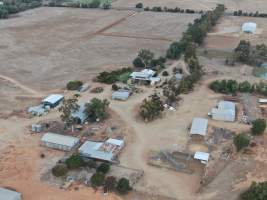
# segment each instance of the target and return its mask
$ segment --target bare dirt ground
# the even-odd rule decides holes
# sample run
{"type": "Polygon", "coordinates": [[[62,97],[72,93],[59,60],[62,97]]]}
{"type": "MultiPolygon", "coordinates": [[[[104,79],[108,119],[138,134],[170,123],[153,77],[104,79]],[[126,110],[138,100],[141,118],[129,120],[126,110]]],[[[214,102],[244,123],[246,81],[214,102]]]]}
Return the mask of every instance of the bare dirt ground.
{"type": "Polygon", "coordinates": [[[232,11],[241,9],[241,10],[249,12],[255,12],[257,11],[262,12],[266,12],[267,8],[267,6],[265,0],[252,0],[254,1],[248,0],[163,0],[165,1],[159,0],[141,0],[143,1],[137,0],[118,0],[112,5],[120,7],[135,7],[136,3],[142,2],[146,8],[146,6],[154,7],[152,6],[172,7],[170,8],[179,7],[184,9],[189,8],[189,9],[204,10],[208,10],[216,7],[217,4],[224,4],[228,9],[232,11]]]}
{"type": "Polygon", "coordinates": [[[205,48],[209,49],[227,51],[231,51],[235,49],[238,44],[240,40],[246,40],[250,41],[252,45],[260,44],[262,43],[266,43],[267,39],[267,31],[265,28],[267,24],[267,19],[261,18],[238,17],[230,16],[224,16],[219,22],[214,29],[213,32],[209,33],[208,36],[205,41],[205,48]],[[257,25],[257,29],[255,34],[247,34],[242,32],[241,29],[243,23],[245,23],[246,22],[255,22],[257,25]]]}

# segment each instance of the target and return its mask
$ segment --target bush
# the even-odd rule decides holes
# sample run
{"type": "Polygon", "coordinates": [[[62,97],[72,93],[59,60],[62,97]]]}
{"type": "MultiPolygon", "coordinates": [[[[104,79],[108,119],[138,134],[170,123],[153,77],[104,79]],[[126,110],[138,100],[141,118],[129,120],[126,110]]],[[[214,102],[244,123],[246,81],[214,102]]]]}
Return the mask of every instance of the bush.
{"type": "Polygon", "coordinates": [[[136,6],[136,8],[143,8],[143,4],[141,3],[137,3],[136,6]]]}
{"type": "Polygon", "coordinates": [[[237,151],[239,151],[244,148],[248,146],[250,142],[250,140],[247,134],[243,133],[239,134],[234,137],[234,143],[237,149],[237,151]]]}
{"type": "Polygon", "coordinates": [[[83,159],[80,155],[76,154],[77,155],[73,155],[68,158],[65,162],[66,166],[67,164],[68,169],[76,169],[82,166],[84,166],[85,163],[84,163],[83,159]]]}
{"type": "Polygon", "coordinates": [[[89,8],[99,8],[101,3],[101,1],[99,0],[92,0],[89,4],[89,8]]]}
{"type": "Polygon", "coordinates": [[[104,183],[104,187],[109,191],[111,191],[115,190],[117,183],[117,181],[115,177],[114,176],[110,176],[106,178],[104,183]]]}
{"type": "Polygon", "coordinates": [[[103,185],[105,178],[105,177],[103,173],[96,172],[91,178],[91,183],[93,187],[98,187],[103,185]]]}
{"type": "Polygon", "coordinates": [[[102,3],[102,8],[106,10],[111,8],[111,1],[109,0],[105,0],[103,4],[102,3]]]}
{"type": "Polygon", "coordinates": [[[170,59],[179,59],[183,51],[183,45],[179,42],[173,42],[170,46],[168,50],[167,51],[166,57],[170,59]]]}
{"type": "Polygon", "coordinates": [[[141,58],[140,57],[136,57],[133,61],[133,66],[137,68],[144,68],[145,66],[145,65],[141,58]]]}
{"type": "Polygon", "coordinates": [[[114,84],[112,86],[112,90],[115,91],[119,90],[120,89],[118,85],[114,84]]]}
{"type": "Polygon", "coordinates": [[[84,111],[87,115],[90,120],[93,121],[100,121],[106,119],[108,117],[108,113],[109,101],[106,99],[102,100],[95,98],[93,98],[90,102],[85,105],[86,107],[85,111],[84,111]]]}
{"type": "Polygon", "coordinates": [[[266,128],[266,121],[263,119],[256,119],[256,120],[252,122],[252,126],[251,130],[253,135],[259,135],[263,134],[266,128]]]}
{"type": "Polygon", "coordinates": [[[101,93],[105,90],[101,87],[97,87],[95,88],[94,88],[90,91],[93,93],[101,93]]]}
{"type": "Polygon", "coordinates": [[[169,76],[169,73],[167,71],[163,71],[162,74],[162,76],[169,76]]]}
{"type": "Polygon", "coordinates": [[[67,174],[68,170],[67,166],[64,164],[57,164],[56,166],[52,168],[52,174],[57,177],[59,177],[63,176],[67,174]]]}
{"type": "Polygon", "coordinates": [[[253,182],[251,185],[248,190],[241,194],[240,197],[241,200],[263,200],[267,199],[267,181],[259,183],[253,182]]]}
{"type": "Polygon", "coordinates": [[[127,192],[131,190],[130,183],[129,185],[129,180],[125,178],[120,178],[122,179],[119,179],[117,186],[117,191],[122,194],[126,194],[127,192]]]}
{"type": "Polygon", "coordinates": [[[108,173],[108,172],[110,169],[110,165],[106,163],[104,163],[100,164],[97,168],[97,172],[100,172],[104,174],[108,173]]]}
{"type": "Polygon", "coordinates": [[[101,72],[97,77],[97,81],[102,83],[111,84],[116,83],[114,82],[120,81],[121,76],[125,74],[127,74],[133,71],[132,70],[131,68],[120,68],[122,69],[112,71],[110,72],[101,72]]]}
{"type": "Polygon", "coordinates": [[[66,88],[69,90],[78,90],[83,84],[83,82],[81,81],[76,80],[68,82],[66,88]]]}

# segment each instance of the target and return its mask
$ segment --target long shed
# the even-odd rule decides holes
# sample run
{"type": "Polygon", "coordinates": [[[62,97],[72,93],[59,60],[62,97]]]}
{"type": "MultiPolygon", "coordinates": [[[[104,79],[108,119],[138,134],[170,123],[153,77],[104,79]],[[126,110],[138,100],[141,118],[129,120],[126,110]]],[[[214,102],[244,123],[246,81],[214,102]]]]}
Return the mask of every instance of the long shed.
{"type": "Polygon", "coordinates": [[[218,105],[218,108],[213,108],[211,111],[212,119],[222,121],[227,121],[231,122],[235,121],[236,114],[235,107],[235,103],[228,101],[220,101],[218,105]]]}
{"type": "Polygon", "coordinates": [[[198,135],[205,136],[207,132],[208,124],[208,120],[204,118],[194,118],[191,126],[190,133],[192,135],[198,135]]]}
{"type": "Polygon", "coordinates": [[[63,100],[64,96],[60,94],[52,94],[50,95],[44,99],[42,100],[42,104],[45,106],[50,106],[52,108],[56,107],[59,103],[63,100]]]}
{"type": "Polygon", "coordinates": [[[21,200],[21,193],[19,193],[15,191],[3,188],[0,188],[0,200],[21,200]]]}
{"type": "Polygon", "coordinates": [[[68,136],[52,133],[48,133],[44,134],[41,140],[41,145],[44,146],[55,149],[57,149],[65,151],[70,151],[74,149],[74,148],[78,146],[79,142],[79,138],[74,137],[70,136],[68,136]]]}

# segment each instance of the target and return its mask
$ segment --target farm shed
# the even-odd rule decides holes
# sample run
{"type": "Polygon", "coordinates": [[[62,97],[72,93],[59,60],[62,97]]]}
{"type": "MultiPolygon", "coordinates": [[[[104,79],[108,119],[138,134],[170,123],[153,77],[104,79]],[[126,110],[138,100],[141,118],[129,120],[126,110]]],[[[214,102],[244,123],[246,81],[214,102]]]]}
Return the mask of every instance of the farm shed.
{"type": "Polygon", "coordinates": [[[44,99],[43,98],[42,104],[45,106],[50,106],[48,107],[53,108],[55,107],[63,100],[64,96],[59,94],[52,94],[50,95],[44,99]]]}
{"type": "Polygon", "coordinates": [[[220,101],[217,108],[213,108],[211,112],[212,119],[222,121],[228,121],[232,122],[235,121],[235,114],[236,116],[235,108],[235,104],[233,102],[227,101],[220,101]]]}
{"type": "Polygon", "coordinates": [[[72,118],[74,118],[76,122],[76,123],[81,124],[82,124],[86,121],[88,117],[86,113],[85,112],[86,107],[85,104],[79,104],[79,109],[71,114],[72,118]]]}
{"type": "Polygon", "coordinates": [[[205,152],[201,152],[197,151],[194,155],[194,159],[199,160],[202,162],[200,163],[207,164],[208,160],[209,160],[209,156],[210,154],[205,152]]]}
{"type": "Polygon", "coordinates": [[[207,132],[208,124],[208,120],[204,118],[194,118],[191,126],[190,133],[192,135],[198,135],[205,136],[207,132]]]}
{"type": "Polygon", "coordinates": [[[130,91],[128,90],[119,90],[112,93],[112,99],[117,100],[124,100],[124,101],[128,99],[130,95],[130,91]]]}
{"type": "Polygon", "coordinates": [[[0,199],[3,200],[21,200],[21,193],[18,193],[18,192],[3,188],[0,188],[0,199]]]}
{"type": "Polygon", "coordinates": [[[255,33],[256,32],[257,24],[253,22],[247,22],[243,24],[242,27],[242,32],[249,33],[255,33]]]}
{"type": "Polygon", "coordinates": [[[41,145],[44,146],[55,149],[57,149],[65,151],[70,151],[74,149],[79,143],[79,138],[68,136],[52,133],[48,133],[44,134],[41,140],[41,145]]]}
{"type": "Polygon", "coordinates": [[[124,141],[122,140],[110,138],[105,142],[113,145],[114,145],[120,148],[120,149],[124,147],[124,141]]]}

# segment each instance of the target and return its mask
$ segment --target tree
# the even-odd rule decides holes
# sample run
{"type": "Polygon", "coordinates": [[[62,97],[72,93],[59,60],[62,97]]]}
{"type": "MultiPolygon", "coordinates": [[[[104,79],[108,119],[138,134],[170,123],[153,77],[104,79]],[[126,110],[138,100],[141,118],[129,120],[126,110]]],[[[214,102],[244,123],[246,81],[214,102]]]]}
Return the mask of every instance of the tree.
{"type": "Polygon", "coordinates": [[[234,143],[237,149],[237,151],[239,151],[244,148],[248,146],[250,142],[250,140],[247,134],[243,133],[239,134],[234,137],[234,143]]]}
{"type": "Polygon", "coordinates": [[[149,50],[145,49],[141,49],[138,54],[138,57],[141,58],[141,59],[145,65],[146,68],[150,63],[151,61],[154,57],[154,53],[149,50]]]}
{"type": "Polygon", "coordinates": [[[99,172],[95,172],[97,173],[93,174],[90,180],[91,180],[91,183],[93,187],[98,187],[103,185],[105,178],[104,174],[99,172]]]}
{"type": "Polygon", "coordinates": [[[263,182],[261,182],[259,183],[253,182],[247,191],[246,191],[240,195],[240,199],[243,200],[263,200],[267,199],[267,181],[263,182]]]}
{"type": "Polygon", "coordinates": [[[99,8],[101,3],[101,1],[99,0],[92,0],[89,4],[89,8],[99,8]]]}
{"type": "Polygon", "coordinates": [[[86,113],[90,120],[95,121],[101,121],[107,118],[108,117],[108,113],[109,101],[106,99],[102,100],[95,98],[94,98],[89,102],[91,103],[88,103],[84,106],[86,107],[84,112],[86,113]]]}
{"type": "Polygon", "coordinates": [[[83,82],[81,81],[75,80],[73,81],[69,81],[67,84],[66,88],[69,90],[78,90],[83,84],[83,82]]]}
{"type": "Polygon", "coordinates": [[[108,191],[114,191],[116,187],[117,183],[116,177],[112,176],[109,176],[105,179],[104,186],[108,191]]]}
{"type": "Polygon", "coordinates": [[[251,130],[253,135],[259,135],[263,134],[266,128],[266,121],[263,119],[256,119],[256,120],[252,122],[252,126],[251,130]]]}
{"type": "Polygon", "coordinates": [[[143,4],[141,2],[136,4],[136,8],[143,8],[143,4]]]}
{"type": "Polygon", "coordinates": [[[57,164],[56,166],[52,168],[52,173],[54,176],[59,177],[66,175],[68,171],[67,166],[64,164],[57,164]]]}
{"type": "Polygon", "coordinates": [[[167,71],[163,71],[162,74],[162,76],[169,76],[169,73],[167,71]]]}
{"type": "Polygon", "coordinates": [[[97,172],[100,172],[104,174],[108,173],[108,172],[110,169],[110,165],[106,163],[104,163],[100,164],[97,168],[97,172]]]}
{"type": "Polygon", "coordinates": [[[63,105],[58,108],[60,109],[58,109],[61,114],[60,117],[61,119],[66,125],[68,127],[76,122],[75,120],[76,119],[72,117],[72,113],[78,110],[79,109],[79,105],[77,104],[79,96],[80,95],[74,95],[72,98],[68,99],[64,99],[62,104],[63,105]]]}
{"type": "Polygon", "coordinates": [[[105,0],[102,5],[102,8],[106,10],[106,9],[110,9],[111,7],[111,1],[109,0],[105,0]]]}
{"type": "Polygon", "coordinates": [[[139,68],[144,68],[145,66],[145,65],[142,59],[138,56],[139,57],[136,57],[133,61],[133,63],[134,67],[139,68]]]}
{"type": "Polygon", "coordinates": [[[126,194],[127,192],[131,190],[130,183],[129,185],[129,180],[125,178],[120,178],[122,179],[119,179],[117,186],[117,191],[122,194],[126,194]]]}
{"type": "Polygon", "coordinates": [[[248,81],[244,81],[240,83],[239,84],[239,91],[244,93],[248,93],[251,92],[251,85],[248,81]]]}
{"type": "Polygon", "coordinates": [[[157,117],[161,115],[162,111],[164,110],[163,103],[160,99],[160,97],[156,94],[152,94],[154,95],[151,95],[149,100],[145,99],[143,101],[140,107],[139,113],[142,118],[146,121],[148,120],[152,120],[157,117]]]}
{"type": "Polygon", "coordinates": [[[75,155],[71,155],[65,162],[65,163],[69,170],[70,169],[76,169],[80,167],[85,165],[83,158],[79,155],[77,154],[73,154],[75,155]]]}
{"type": "Polygon", "coordinates": [[[250,53],[250,43],[249,41],[241,40],[239,44],[235,50],[235,53],[237,57],[237,60],[241,62],[246,63],[249,61],[250,53]]]}
{"type": "Polygon", "coordinates": [[[173,42],[170,46],[168,50],[167,51],[166,57],[170,59],[179,59],[183,51],[183,45],[179,42],[173,42]]]}

